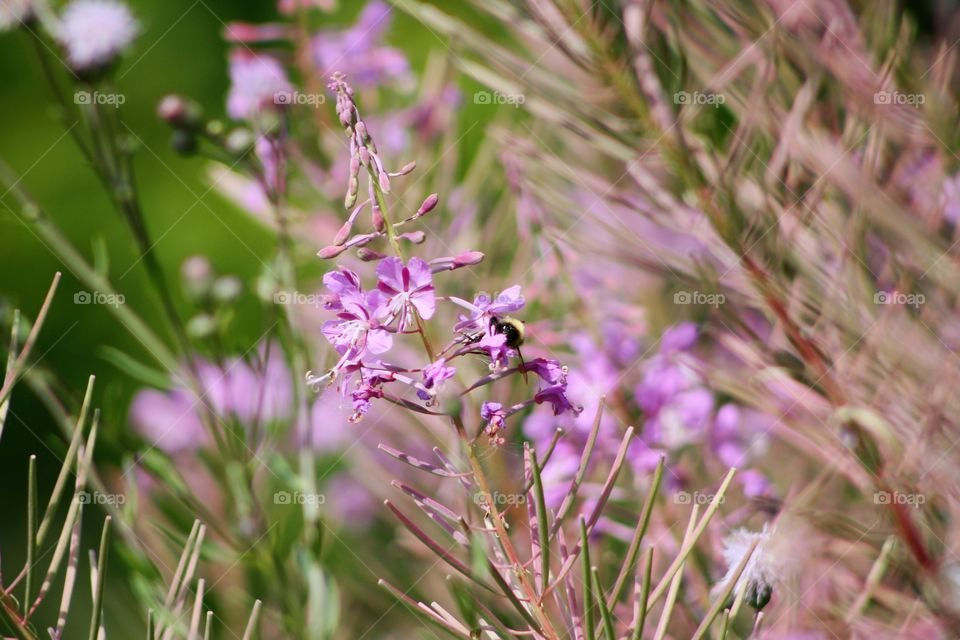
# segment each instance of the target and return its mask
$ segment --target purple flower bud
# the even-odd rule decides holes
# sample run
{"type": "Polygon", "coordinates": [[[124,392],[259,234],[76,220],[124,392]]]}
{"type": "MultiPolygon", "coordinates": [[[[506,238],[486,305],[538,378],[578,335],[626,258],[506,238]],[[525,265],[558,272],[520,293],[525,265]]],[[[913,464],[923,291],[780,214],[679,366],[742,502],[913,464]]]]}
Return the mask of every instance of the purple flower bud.
{"type": "Polygon", "coordinates": [[[333,244],[339,246],[345,243],[351,231],[353,222],[353,218],[351,216],[342,226],[334,238],[333,244]]]}
{"type": "Polygon", "coordinates": [[[356,134],[365,142],[369,141],[370,137],[368,130],[364,121],[360,120],[356,122],[355,128],[356,134]]]}
{"type": "Polygon", "coordinates": [[[338,256],[345,251],[347,247],[343,246],[332,245],[323,248],[316,254],[322,259],[330,259],[334,258],[338,256]]]}
{"type": "Polygon", "coordinates": [[[344,208],[348,209],[355,205],[358,196],[359,182],[357,176],[351,176],[348,183],[348,191],[344,200],[344,208]]]}
{"type": "Polygon", "coordinates": [[[469,251],[460,254],[454,258],[452,269],[479,264],[479,263],[483,261],[485,257],[484,253],[477,251],[469,251]]]}
{"type": "Polygon", "coordinates": [[[372,221],[375,229],[379,232],[383,232],[386,226],[385,219],[381,210],[375,203],[371,205],[372,215],[372,221]]]}
{"type": "Polygon", "coordinates": [[[202,109],[198,104],[178,95],[166,95],[159,103],[157,109],[158,117],[170,125],[192,129],[199,127],[202,120],[202,109]]]}
{"type": "Polygon", "coordinates": [[[399,176],[404,176],[409,174],[416,168],[417,164],[415,161],[413,161],[403,166],[400,170],[389,175],[394,177],[399,176]]]}
{"type": "Polygon", "coordinates": [[[345,243],[344,248],[361,247],[369,243],[373,240],[380,237],[383,234],[377,233],[370,233],[368,234],[359,234],[352,237],[345,243]]]}
{"type": "Polygon", "coordinates": [[[383,253],[364,247],[362,247],[356,251],[358,258],[365,262],[378,261],[387,257],[387,255],[383,253]]]}
{"type": "Polygon", "coordinates": [[[414,244],[422,244],[425,240],[425,233],[420,230],[401,234],[397,237],[404,239],[414,244]]]}
{"type": "Polygon", "coordinates": [[[434,209],[438,203],[439,199],[438,194],[434,193],[426,198],[416,212],[415,217],[419,217],[428,213],[434,209]]]}
{"type": "Polygon", "coordinates": [[[381,169],[378,176],[378,183],[382,192],[389,193],[391,187],[389,179],[387,172],[381,169]]]}

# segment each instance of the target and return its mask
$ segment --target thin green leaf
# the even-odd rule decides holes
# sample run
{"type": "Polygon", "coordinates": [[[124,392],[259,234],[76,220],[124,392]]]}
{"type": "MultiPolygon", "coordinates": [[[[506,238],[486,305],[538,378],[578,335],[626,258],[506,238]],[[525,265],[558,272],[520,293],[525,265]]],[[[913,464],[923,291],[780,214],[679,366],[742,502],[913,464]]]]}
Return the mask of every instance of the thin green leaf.
{"type": "Polygon", "coordinates": [[[110,525],[112,520],[111,516],[106,516],[104,522],[95,572],[93,575],[95,586],[93,597],[91,620],[88,640],[97,640],[102,620],[103,598],[106,576],[105,572],[107,560],[110,525]]]}
{"type": "Polygon", "coordinates": [[[590,578],[592,582],[593,590],[596,595],[596,602],[600,612],[602,626],[606,640],[616,640],[611,612],[604,602],[603,591],[600,581],[598,568],[594,566],[591,570],[590,578]]]}

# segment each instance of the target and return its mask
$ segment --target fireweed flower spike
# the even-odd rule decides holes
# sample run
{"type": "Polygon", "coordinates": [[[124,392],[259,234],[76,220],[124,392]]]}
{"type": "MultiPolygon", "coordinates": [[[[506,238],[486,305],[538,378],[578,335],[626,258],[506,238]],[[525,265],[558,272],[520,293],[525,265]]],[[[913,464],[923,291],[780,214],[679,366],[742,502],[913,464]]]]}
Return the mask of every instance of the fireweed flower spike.
{"type": "Polygon", "coordinates": [[[65,8],[55,29],[56,38],[64,46],[69,64],[77,71],[88,72],[109,66],[131,43],[139,30],[139,26],[126,5],[114,0],[75,0],[65,8]]]}
{"type": "Polygon", "coordinates": [[[390,192],[390,182],[388,174],[378,153],[377,148],[364,123],[355,104],[353,89],[345,82],[343,74],[334,73],[328,88],[336,94],[336,111],[341,124],[348,134],[351,155],[350,162],[350,174],[347,193],[344,203],[346,209],[354,207],[359,189],[359,172],[361,165],[367,168],[372,178],[376,180],[381,191],[385,193],[390,192]]]}

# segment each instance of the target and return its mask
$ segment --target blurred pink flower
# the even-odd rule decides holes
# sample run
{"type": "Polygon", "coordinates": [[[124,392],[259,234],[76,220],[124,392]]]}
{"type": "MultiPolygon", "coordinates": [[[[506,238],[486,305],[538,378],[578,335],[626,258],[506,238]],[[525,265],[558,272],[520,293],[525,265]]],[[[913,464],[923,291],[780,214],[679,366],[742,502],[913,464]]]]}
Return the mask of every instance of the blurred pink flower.
{"type": "Polygon", "coordinates": [[[134,398],[130,411],[130,419],[136,429],[148,439],[156,441],[156,445],[170,454],[204,445],[208,437],[201,420],[205,411],[210,410],[223,419],[233,419],[248,427],[261,423],[286,419],[293,414],[293,383],[282,352],[277,345],[263,345],[258,350],[259,356],[256,363],[249,363],[240,358],[227,359],[222,365],[200,360],[197,364],[201,394],[199,398],[185,386],[178,386],[166,393],[153,389],[142,389],[134,398]]]}
{"type": "Polygon", "coordinates": [[[70,65],[77,70],[85,70],[110,64],[120,54],[129,46],[139,31],[139,25],[126,5],[116,0],[74,0],[65,8],[55,29],[56,38],[64,46],[70,65]]]}
{"type": "Polygon", "coordinates": [[[317,32],[311,43],[312,51],[317,68],[321,75],[328,76],[335,72],[345,73],[357,86],[380,86],[391,82],[403,87],[410,86],[412,79],[407,59],[399,49],[383,45],[381,41],[390,24],[391,10],[386,3],[376,0],[365,7],[352,27],[343,31],[329,30],[317,32]]]}
{"type": "Polygon", "coordinates": [[[229,70],[231,85],[227,100],[227,112],[231,118],[239,120],[250,120],[262,109],[275,105],[275,95],[293,90],[285,71],[278,61],[267,55],[253,54],[246,50],[237,49],[231,54],[229,70]]]}
{"type": "Polygon", "coordinates": [[[207,433],[197,414],[202,408],[191,393],[184,389],[176,388],[167,393],[153,389],[142,390],[135,396],[130,409],[130,420],[141,435],[148,441],[149,445],[171,454],[195,449],[204,445],[207,440],[207,433]]]}

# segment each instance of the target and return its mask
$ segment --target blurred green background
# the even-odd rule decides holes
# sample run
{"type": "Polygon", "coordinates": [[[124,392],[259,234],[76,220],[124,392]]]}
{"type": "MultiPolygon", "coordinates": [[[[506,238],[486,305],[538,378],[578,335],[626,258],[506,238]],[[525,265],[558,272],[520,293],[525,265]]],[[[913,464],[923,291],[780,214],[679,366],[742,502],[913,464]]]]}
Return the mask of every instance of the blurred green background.
{"type": "MultiPolygon", "coordinates": [[[[234,2],[227,0],[168,0],[130,3],[143,31],[117,73],[117,85],[126,98],[121,117],[143,142],[136,161],[142,200],[152,234],[160,239],[155,249],[171,281],[181,260],[194,253],[205,253],[221,271],[251,277],[260,265],[248,251],[268,254],[272,243],[243,215],[205,184],[202,161],[180,158],[169,147],[169,128],[154,116],[158,98],[173,91],[193,97],[212,113],[222,113],[227,86],[227,47],[220,36],[226,22],[271,20],[276,16],[272,2],[234,2]]],[[[94,243],[103,243],[110,257],[110,280],[157,333],[167,335],[156,296],[151,293],[142,264],[130,269],[138,257],[129,233],[71,139],[64,132],[31,41],[22,32],[0,34],[0,58],[3,69],[0,105],[0,156],[21,178],[21,183],[87,259],[92,260],[94,243]]],[[[146,361],[142,346],[101,306],[74,304],[74,293],[84,289],[48,247],[21,220],[16,198],[5,192],[0,210],[0,291],[5,299],[34,318],[55,271],[63,270],[63,280],[34,352],[78,401],[89,375],[97,375],[95,404],[104,410],[98,456],[118,457],[117,442],[124,438],[126,406],[137,385],[100,356],[100,345],[111,345],[146,361]]],[[[37,453],[41,497],[48,495],[65,449],[49,416],[23,384],[14,395],[0,449],[5,485],[0,501],[4,515],[0,529],[4,575],[15,574],[21,565],[25,526],[27,455],[37,453]]],[[[113,637],[130,637],[141,628],[143,614],[124,586],[122,565],[112,556],[105,621],[113,637]]],[[[74,624],[68,625],[67,638],[84,635],[90,592],[85,580],[78,584],[74,624]]],[[[95,543],[103,516],[89,509],[84,525],[85,548],[95,543]]],[[[86,553],[81,556],[81,576],[86,576],[86,553]]]]}

